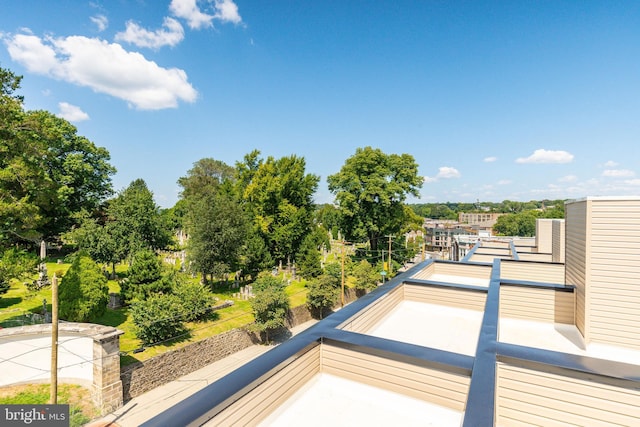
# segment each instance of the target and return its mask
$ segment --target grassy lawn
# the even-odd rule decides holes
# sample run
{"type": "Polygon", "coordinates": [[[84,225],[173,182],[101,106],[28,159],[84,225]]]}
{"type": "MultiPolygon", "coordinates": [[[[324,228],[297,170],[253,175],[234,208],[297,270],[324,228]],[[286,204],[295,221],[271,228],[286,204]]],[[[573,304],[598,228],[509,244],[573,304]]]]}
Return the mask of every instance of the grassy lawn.
{"type": "MultiPolygon", "coordinates": [[[[237,289],[230,289],[225,286],[217,286],[213,292],[220,302],[231,299],[235,305],[216,311],[210,320],[186,323],[189,334],[148,348],[134,354],[134,350],[142,348],[142,343],[135,335],[133,321],[126,307],[114,310],[107,309],[104,315],[93,322],[118,328],[125,333],[120,337],[121,366],[145,360],[167,351],[185,346],[190,343],[204,339],[230,330],[248,325],[254,321],[250,302],[232,298],[237,289]]],[[[47,300],[47,311],[51,312],[51,288],[47,287],[37,291],[29,291],[22,282],[14,281],[9,291],[0,297],[0,327],[11,327],[29,324],[28,318],[31,313],[42,314],[43,300],[47,300]]],[[[292,281],[285,289],[290,299],[290,306],[295,307],[306,304],[306,280],[292,281]]],[[[54,260],[45,264],[50,278],[55,273],[61,278],[71,265],[67,263],[59,263],[54,260]]],[[[116,274],[121,278],[126,275],[127,264],[120,264],[116,266],[116,274]]],[[[117,280],[108,280],[109,292],[119,292],[120,288],[117,280]]]]}
{"type": "MultiPolygon", "coordinates": [[[[64,384],[58,385],[58,404],[70,404],[70,426],[74,427],[84,425],[99,414],[97,410],[91,402],[91,398],[90,391],[85,388],[78,385],[64,384]]],[[[12,386],[0,388],[0,404],[44,404],[48,403],[50,395],[50,384],[32,384],[30,385],[24,385],[12,386]]]]}

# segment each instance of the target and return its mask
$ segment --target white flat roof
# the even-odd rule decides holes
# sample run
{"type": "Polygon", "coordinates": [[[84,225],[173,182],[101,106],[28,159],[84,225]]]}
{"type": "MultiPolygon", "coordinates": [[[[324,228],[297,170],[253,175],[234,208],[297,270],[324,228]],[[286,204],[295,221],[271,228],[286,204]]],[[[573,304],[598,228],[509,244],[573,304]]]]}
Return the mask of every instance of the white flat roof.
{"type": "Polygon", "coordinates": [[[388,315],[370,329],[365,334],[447,351],[474,356],[475,354],[484,312],[479,311],[405,300],[398,303],[388,315]]]}
{"type": "Polygon", "coordinates": [[[638,365],[640,365],[640,351],[626,348],[594,343],[585,346],[583,338],[576,326],[565,324],[556,324],[519,319],[501,318],[499,322],[499,341],[507,343],[555,351],[638,365]]]}
{"type": "Polygon", "coordinates": [[[332,426],[385,426],[461,426],[463,413],[418,399],[325,373],[321,373],[316,375],[258,425],[263,426],[316,426],[321,427],[332,426]]]}

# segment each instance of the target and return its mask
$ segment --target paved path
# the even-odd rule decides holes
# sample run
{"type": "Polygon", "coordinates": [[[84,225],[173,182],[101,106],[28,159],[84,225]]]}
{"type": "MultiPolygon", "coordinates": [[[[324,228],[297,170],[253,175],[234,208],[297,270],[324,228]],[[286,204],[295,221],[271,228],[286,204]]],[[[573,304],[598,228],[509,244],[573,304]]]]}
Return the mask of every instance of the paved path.
{"type": "MultiPolygon", "coordinates": [[[[88,427],[100,427],[105,426],[118,427],[133,427],[141,424],[161,412],[190,396],[213,382],[273,348],[273,346],[261,345],[254,345],[247,348],[169,383],[158,387],[130,400],[121,408],[108,415],[88,424],[88,427]]],[[[295,335],[313,325],[317,320],[312,320],[291,329],[291,334],[295,335]]]]}

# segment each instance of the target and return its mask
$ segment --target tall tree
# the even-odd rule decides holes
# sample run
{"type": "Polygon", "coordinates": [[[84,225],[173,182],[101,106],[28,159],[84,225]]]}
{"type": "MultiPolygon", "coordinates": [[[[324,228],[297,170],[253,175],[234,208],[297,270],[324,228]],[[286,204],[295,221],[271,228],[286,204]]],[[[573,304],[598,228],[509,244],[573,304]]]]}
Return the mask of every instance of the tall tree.
{"type": "Polygon", "coordinates": [[[305,173],[306,164],[305,159],[294,155],[277,159],[269,157],[265,160],[259,158],[259,151],[254,151],[245,157],[244,162],[236,164],[238,176],[238,191],[252,216],[254,227],[264,240],[275,261],[288,261],[296,254],[305,237],[310,231],[313,213],[313,196],[319,181],[319,176],[305,173]]]}
{"type": "Polygon", "coordinates": [[[171,240],[171,234],[160,213],[160,209],[153,199],[153,194],[148,188],[144,180],[136,179],[115,198],[110,201],[107,209],[109,230],[115,241],[117,259],[122,260],[128,258],[141,249],[160,249],[166,247],[171,240]]]}
{"type": "Polygon", "coordinates": [[[236,173],[235,169],[221,161],[210,158],[203,158],[194,163],[193,167],[188,171],[186,176],[178,178],[178,183],[182,188],[181,197],[186,200],[216,193],[220,185],[227,181],[233,182],[236,173]]]}
{"type": "Polygon", "coordinates": [[[195,163],[186,176],[179,179],[178,183],[182,188],[181,196],[184,204],[184,221],[189,237],[187,244],[187,252],[192,269],[202,274],[203,283],[208,275],[220,276],[238,268],[241,252],[247,236],[248,228],[248,220],[234,192],[235,169],[221,161],[210,158],[203,158],[195,163]]]}
{"type": "Polygon", "coordinates": [[[187,245],[187,253],[191,263],[191,268],[203,275],[203,282],[207,275],[220,276],[237,268],[241,251],[248,231],[248,222],[244,212],[239,204],[227,193],[221,192],[217,194],[209,195],[190,201],[187,216],[189,238],[187,245]]]}
{"type": "Polygon", "coordinates": [[[329,190],[334,193],[341,212],[343,229],[347,239],[356,241],[368,239],[372,250],[377,250],[379,238],[387,234],[398,233],[406,222],[406,215],[403,204],[408,195],[419,196],[418,191],[422,184],[422,177],[418,176],[418,165],[410,154],[399,155],[393,154],[387,155],[379,149],[366,147],[357,149],[355,154],[348,158],[339,172],[328,177],[329,190]]]}
{"type": "Polygon", "coordinates": [[[22,104],[23,99],[13,94],[20,86],[21,78],[7,70],[0,68],[0,239],[7,241],[23,238],[32,239],[40,238],[51,239],[74,224],[75,214],[84,209],[90,211],[94,210],[102,200],[112,194],[111,176],[116,171],[109,163],[110,157],[107,150],[96,145],[84,137],[77,135],[77,129],[68,122],[46,111],[25,111],[22,104]]]}

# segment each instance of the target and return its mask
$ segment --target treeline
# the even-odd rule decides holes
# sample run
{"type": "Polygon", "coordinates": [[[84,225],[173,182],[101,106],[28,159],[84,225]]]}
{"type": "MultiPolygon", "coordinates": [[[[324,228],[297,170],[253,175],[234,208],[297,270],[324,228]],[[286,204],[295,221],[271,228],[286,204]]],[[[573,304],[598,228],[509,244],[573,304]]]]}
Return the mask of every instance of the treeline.
{"type": "Polygon", "coordinates": [[[455,203],[454,202],[438,203],[416,204],[410,204],[409,207],[418,215],[427,218],[457,220],[459,212],[470,213],[505,213],[514,214],[526,211],[540,210],[545,211],[554,211],[554,217],[564,212],[564,204],[565,200],[545,200],[522,202],[507,200],[500,202],[455,203]]]}

